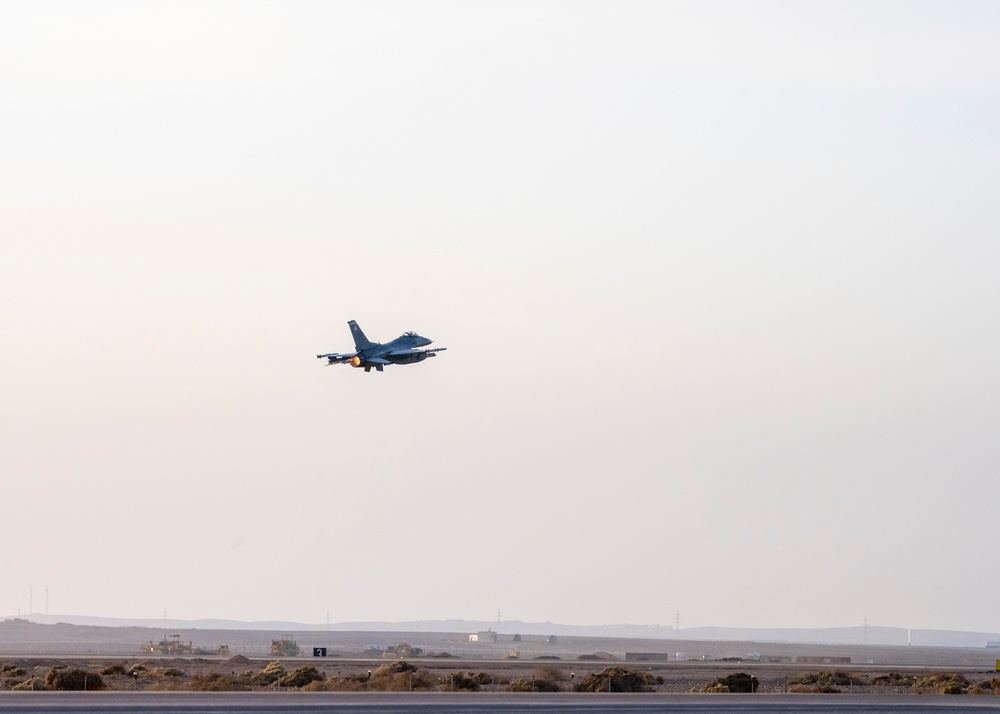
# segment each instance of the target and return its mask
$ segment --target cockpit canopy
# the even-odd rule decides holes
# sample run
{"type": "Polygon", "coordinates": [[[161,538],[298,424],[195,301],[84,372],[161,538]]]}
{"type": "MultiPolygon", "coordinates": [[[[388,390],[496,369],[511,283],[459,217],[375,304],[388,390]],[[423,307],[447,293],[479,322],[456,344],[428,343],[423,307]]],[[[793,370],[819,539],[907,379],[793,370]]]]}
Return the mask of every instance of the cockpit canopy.
{"type": "Polygon", "coordinates": [[[419,337],[419,335],[414,331],[407,331],[401,336],[406,337],[419,337]]]}

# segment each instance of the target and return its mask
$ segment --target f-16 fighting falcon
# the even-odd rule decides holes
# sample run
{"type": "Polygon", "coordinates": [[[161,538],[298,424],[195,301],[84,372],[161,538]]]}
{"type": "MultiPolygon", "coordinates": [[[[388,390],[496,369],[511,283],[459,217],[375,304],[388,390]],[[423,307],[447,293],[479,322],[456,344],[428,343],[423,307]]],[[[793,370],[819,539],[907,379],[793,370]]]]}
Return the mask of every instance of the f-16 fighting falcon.
{"type": "Polygon", "coordinates": [[[435,357],[437,352],[445,350],[447,348],[437,348],[422,350],[417,348],[432,344],[432,340],[410,331],[385,344],[370,342],[356,322],[352,320],[348,322],[354,339],[356,351],[352,353],[334,353],[317,355],[317,358],[328,358],[328,365],[339,364],[349,364],[356,368],[363,367],[365,372],[370,372],[373,366],[377,372],[382,372],[385,365],[394,364],[409,364],[422,361],[429,357],[435,357]]]}

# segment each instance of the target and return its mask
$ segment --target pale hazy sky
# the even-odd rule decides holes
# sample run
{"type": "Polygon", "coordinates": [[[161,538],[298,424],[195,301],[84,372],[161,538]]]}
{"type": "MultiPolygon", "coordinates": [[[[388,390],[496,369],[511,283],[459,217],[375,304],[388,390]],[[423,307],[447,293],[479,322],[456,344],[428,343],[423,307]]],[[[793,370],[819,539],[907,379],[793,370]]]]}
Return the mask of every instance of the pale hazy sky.
{"type": "Polygon", "coordinates": [[[881,625],[999,631],[1000,405],[1000,4],[993,2],[5,2],[0,5],[0,533],[3,545],[0,616],[42,608],[47,585],[52,613],[135,617],[285,619],[305,622],[494,617],[573,624],[636,623],[747,626],[881,625]],[[413,328],[449,349],[435,360],[378,373],[321,365],[316,353],[350,350],[349,318],[383,342],[413,328]]]}

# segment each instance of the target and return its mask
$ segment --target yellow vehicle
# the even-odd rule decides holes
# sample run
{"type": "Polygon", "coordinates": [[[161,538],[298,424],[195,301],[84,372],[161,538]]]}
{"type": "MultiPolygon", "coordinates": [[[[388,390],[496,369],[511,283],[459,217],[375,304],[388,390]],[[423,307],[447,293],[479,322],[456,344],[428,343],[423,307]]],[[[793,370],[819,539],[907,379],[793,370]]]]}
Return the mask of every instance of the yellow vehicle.
{"type": "Polygon", "coordinates": [[[300,650],[296,641],[289,635],[282,635],[281,640],[272,640],[270,650],[271,654],[288,657],[298,656],[300,650]]]}
{"type": "Polygon", "coordinates": [[[144,648],[149,652],[155,654],[175,655],[186,654],[191,654],[195,651],[191,642],[185,644],[180,642],[180,635],[175,634],[167,636],[157,644],[150,641],[144,648]]]}

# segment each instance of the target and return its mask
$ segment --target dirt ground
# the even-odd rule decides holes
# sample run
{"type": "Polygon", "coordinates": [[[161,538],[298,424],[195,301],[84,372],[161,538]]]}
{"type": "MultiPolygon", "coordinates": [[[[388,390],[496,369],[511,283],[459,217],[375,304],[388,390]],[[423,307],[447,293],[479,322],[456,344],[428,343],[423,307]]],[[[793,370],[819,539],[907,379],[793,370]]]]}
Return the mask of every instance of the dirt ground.
{"type": "Polygon", "coordinates": [[[993,695],[1000,693],[1000,676],[995,667],[1000,651],[984,648],[902,646],[567,637],[489,633],[485,641],[473,641],[466,633],[368,632],[183,629],[166,632],[150,628],[81,626],[59,623],[50,626],[14,618],[0,622],[0,692],[36,687],[75,688],[70,673],[93,688],[98,673],[106,689],[162,691],[179,690],[219,691],[309,688],[336,691],[385,691],[474,689],[480,691],[571,691],[583,682],[603,691],[631,686],[655,692],[699,692],[721,679],[741,673],[752,676],[755,692],[813,692],[901,695],[972,692],[993,695]],[[270,651],[284,640],[297,641],[300,657],[279,657],[270,651]],[[159,654],[159,646],[169,642],[185,649],[181,653],[159,654]],[[326,648],[328,657],[310,657],[315,647],[326,648]],[[396,654],[405,647],[409,655],[402,666],[396,654]],[[807,656],[813,664],[794,663],[807,656]]]}
{"type": "Polygon", "coordinates": [[[290,674],[301,668],[316,668],[316,688],[362,691],[374,685],[389,669],[403,670],[389,688],[452,691],[475,679],[477,691],[509,691],[517,679],[527,691],[572,691],[575,685],[611,666],[647,676],[648,692],[700,692],[717,680],[739,672],[756,677],[755,692],[815,692],[898,695],[932,695],[941,693],[940,688],[928,682],[943,675],[964,677],[966,693],[1000,695],[1000,674],[988,669],[949,669],[912,667],[891,669],[856,665],[813,665],[767,664],[748,662],[665,663],[540,660],[481,661],[413,658],[400,668],[397,660],[347,659],[338,657],[316,658],[309,657],[252,659],[239,655],[227,658],[184,657],[96,658],[0,658],[0,692],[34,681],[40,688],[53,671],[83,670],[92,675],[115,668],[101,677],[106,689],[160,691],[205,689],[205,682],[215,682],[222,691],[231,688],[262,690],[280,688],[280,682],[264,684],[260,677],[269,666],[290,674]],[[822,687],[822,672],[837,673],[849,682],[822,687]]]}

